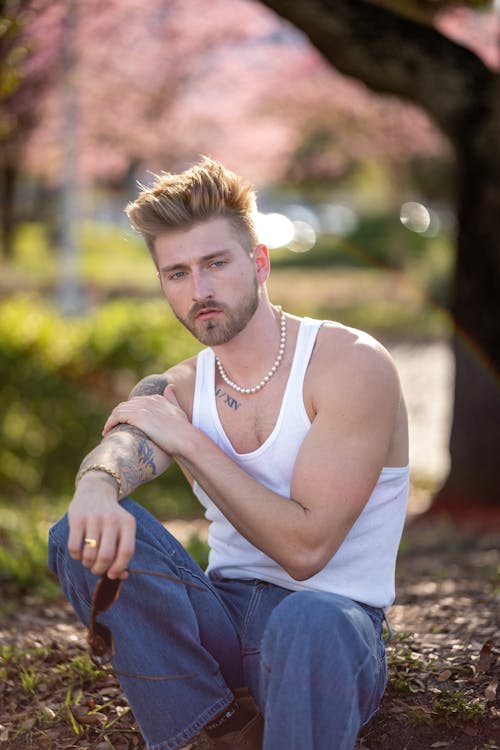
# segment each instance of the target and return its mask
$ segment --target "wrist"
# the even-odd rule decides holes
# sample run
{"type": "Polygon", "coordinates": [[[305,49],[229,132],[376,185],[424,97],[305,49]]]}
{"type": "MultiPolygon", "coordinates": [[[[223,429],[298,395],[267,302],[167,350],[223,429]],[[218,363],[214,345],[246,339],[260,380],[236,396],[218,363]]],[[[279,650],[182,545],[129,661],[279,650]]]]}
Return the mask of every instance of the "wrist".
{"type": "Polygon", "coordinates": [[[91,464],[82,468],[78,473],[75,482],[76,489],[83,483],[84,487],[97,482],[102,485],[108,487],[113,493],[116,499],[119,500],[122,492],[122,484],[120,476],[113,468],[99,464],[91,464]]]}

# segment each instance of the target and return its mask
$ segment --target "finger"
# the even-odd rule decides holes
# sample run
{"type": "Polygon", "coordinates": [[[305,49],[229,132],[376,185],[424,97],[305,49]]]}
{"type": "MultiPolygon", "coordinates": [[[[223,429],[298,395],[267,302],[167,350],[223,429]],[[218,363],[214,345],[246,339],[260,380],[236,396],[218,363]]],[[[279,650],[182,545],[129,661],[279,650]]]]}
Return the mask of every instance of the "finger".
{"type": "Polygon", "coordinates": [[[92,567],[98,554],[101,534],[100,531],[100,526],[95,519],[91,518],[87,521],[83,543],[81,562],[84,566],[90,568],[92,567]]]}
{"type": "Polygon", "coordinates": [[[123,421],[124,413],[128,406],[130,406],[130,401],[128,402],[122,402],[117,405],[112,411],[106,421],[102,432],[109,432],[110,429],[123,421]]]}
{"type": "Polygon", "coordinates": [[[105,435],[111,431],[115,427],[120,424],[133,424],[132,420],[124,415],[116,415],[116,417],[110,417],[105,424],[103,429],[102,434],[105,435]]]}
{"type": "Polygon", "coordinates": [[[116,552],[116,557],[107,572],[108,577],[112,578],[119,577],[123,577],[127,567],[134,554],[135,548],[136,524],[135,518],[131,514],[127,513],[122,522],[118,542],[118,546],[116,552]]]}
{"type": "Polygon", "coordinates": [[[82,546],[85,528],[83,519],[69,517],[69,523],[68,550],[71,557],[76,560],[81,560],[82,556],[82,546]]]}
{"type": "Polygon", "coordinates": [[[163,395],[168,401],[174,405],[179,406],[179,404],[176,398],[174,390],[174,386],[172,384],[168,384],[163,393],[163,395]]]}
{"type": "Polygon", "coordinates": [[[97,554],[92,565],[91,572],[95,575],[101,575],[105,573],[112,563],[116,556],[118,531],[116,524],[108,524],[103,527],[99,543],[97,554]]]}
{"type": "Polygon", "coordinates": [[[102,432],[103,435],[107,434],[111,430],[117,425],[125,421],[113,412],[108,418],[105,423],[102,432]]]}

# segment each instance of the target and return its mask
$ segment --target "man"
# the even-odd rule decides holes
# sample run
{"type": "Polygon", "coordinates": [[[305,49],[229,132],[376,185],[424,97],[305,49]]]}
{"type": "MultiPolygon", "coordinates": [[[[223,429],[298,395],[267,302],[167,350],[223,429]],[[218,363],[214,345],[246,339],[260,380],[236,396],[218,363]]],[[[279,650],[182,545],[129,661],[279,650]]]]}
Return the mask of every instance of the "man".
{"type": "Polygon", "coordinates": [[[92,596],[98,575],[124,579],[119,598],[99,619],[114,633],[114,666],[150,749],[173,750],[180,747],[284,750],[352,750],[360,727],[375,713],[385,686],[384,611],[393,601],[395,559],[404,520],[408,487],[407,415],[397,375],[388,353],[367,334],[327,321],[300,319],[271,304],[265,288],[270,269],[268,249],[258,242],[253,223],[254,195],[249,185],[216,162],[206,159],[180,175],[163,174],[127,208],[131,223],[144,237],[157,268],[161,287],[176,317],[208,348],[162,375],[148,377],[137,385],[127,402],[117,405],[104,426],[102,443],[83,460],[68,515],[51,530],[50,560],[82,622],[88,622],[92,596]],[[173,459],[180,465],[207,514],[211,552],[207,573],[202,572],[176,540],[145,510],[125,497],[139,485],[162,473],[173,459]],[[261,711],[241,691],[246,687],[261,711]]]}

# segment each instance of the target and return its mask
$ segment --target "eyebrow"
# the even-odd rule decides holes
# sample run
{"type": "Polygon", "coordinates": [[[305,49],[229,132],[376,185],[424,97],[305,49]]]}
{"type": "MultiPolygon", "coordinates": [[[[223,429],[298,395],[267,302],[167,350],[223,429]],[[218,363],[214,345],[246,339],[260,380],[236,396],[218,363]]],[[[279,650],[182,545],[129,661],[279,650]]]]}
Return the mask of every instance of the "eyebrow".
{"type": "MultiPolygon", "coordinates": [[[[222,250],[207,254],[200,257],[197,261],[197,263],[205,263],[231,253],[229,249],[222,250]]],[[[160,269],[160,271],[168,273],[173,271],[180,270],[187,268],[187,264],[181,263],[175,263],[175,264],[163,266],[160,269]]]]}

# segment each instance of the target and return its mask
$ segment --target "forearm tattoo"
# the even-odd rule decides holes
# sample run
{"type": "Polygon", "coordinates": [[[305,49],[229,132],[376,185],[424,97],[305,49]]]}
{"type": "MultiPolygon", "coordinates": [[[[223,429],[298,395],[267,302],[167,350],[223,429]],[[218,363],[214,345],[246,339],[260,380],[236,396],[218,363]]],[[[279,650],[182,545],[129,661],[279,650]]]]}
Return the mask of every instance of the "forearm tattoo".
{"type": "Polygon", "coordinates": [[[122,482],[123,496],[133,491],[137,487],[154,479],[158,474],[154,458],[153,443],[141,430],[126,424],[119,424],[112,433],[119,433],[127,434],[130,438],[128,449],[123,449],[116,452],[115,460],[120,464],[118,469],[122,482]]]}
{"type": "MultiPolygon", "coordinates": [[[[119,473],[122,485],[121,497],[125,497],[139,486],[150,481],[160,474],[164,469],[158,470],[155,455],[160,455],[159,450],[144,432],[137,428],[127,424],[119,424],[104,438],[100,444],[85,457],[79,469],[91,464],[101,464],[110,467],[119,473]]],[[[130,398],[137,396],[146,395],[162,394],[169,381],[162,375],[152,375],[141,381],[130,394],[130,398]]],[[[116,486],[115,479],[103,473],[116,486]]]]}

